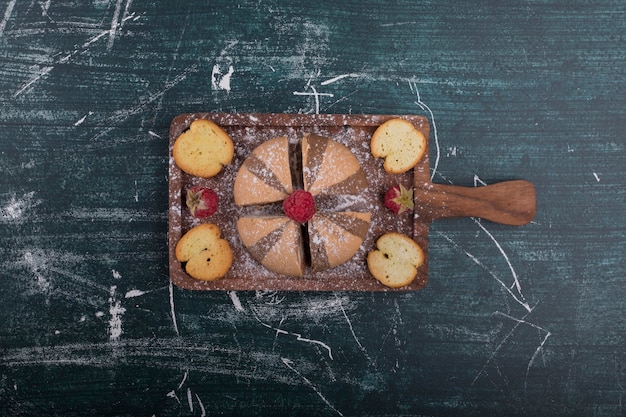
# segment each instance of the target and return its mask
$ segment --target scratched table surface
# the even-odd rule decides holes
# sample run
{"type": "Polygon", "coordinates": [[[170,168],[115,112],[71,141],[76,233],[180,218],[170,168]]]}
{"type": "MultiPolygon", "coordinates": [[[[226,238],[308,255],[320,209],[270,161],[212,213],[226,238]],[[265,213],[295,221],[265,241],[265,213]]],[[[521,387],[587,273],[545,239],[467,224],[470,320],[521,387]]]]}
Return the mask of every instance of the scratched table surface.
{"type": "Polygon", "coordinates": [[[626,412],[626,225],[626,112],[626,8],[622,0],[353,2],[297,1],[41,1],[2,0],[0,12],[0,416],[114,416],[311,415],[322,416],[623,416],[626,412]],[[537,216],[531,224],[513,228],[471,218],[436,221],[429,230],[429,285],[415,292],[207,292],[183,290],[169,283],[167,255],[168,127],[176,114],[202,112],[413,114],[427,116],[431,124],[430,151],[432,181],[471,187],[512,179],[532,180],[537,190],[537,216]]]}

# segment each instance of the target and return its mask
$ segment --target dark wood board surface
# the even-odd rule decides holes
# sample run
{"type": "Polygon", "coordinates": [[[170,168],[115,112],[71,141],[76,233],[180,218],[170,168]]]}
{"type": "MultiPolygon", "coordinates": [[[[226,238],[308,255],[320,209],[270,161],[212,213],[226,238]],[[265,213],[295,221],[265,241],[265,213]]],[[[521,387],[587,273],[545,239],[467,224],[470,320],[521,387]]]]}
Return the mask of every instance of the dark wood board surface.
{"type": "Polygon", "coordinates": [[[626,9],[622,1],[465,2],[261,2],[5,1],[0,8],[0,415],[110,416],[295,415],[344,416],[621,416],[625,414],[626,312],[626,179],[626,115],[626,9]],[[535,185],[537,211],[532,223],[516,228],[474,218],[433,220],[428,231],[428,284],[419,291],[189,291],[171,283],[168,268],[168,144],[170,124],[177,115],[203,112],[240,113],[416,115],[427,118],[430,126],[429,177],[433,183],[479,189],[485,185],[523,178],[535,185]]]}
{"type": "Polygon", "coordinates": [[[428,270],[428,232],[431,221],[452,217],[477,217],[500,223],[519,226],[531,222],[536,212],[536,194],[533,184],[523,180],[507,181],[478,188],[433,184],[430,179],[429,147],[430,127],[426,117],[413,115],[262,114],[252,113],[195,113],[179,115],[172,121],[169,138],[169,160],[168,235],[170,280],[179,287],[194,290],[385,291],[392,290],[377,281],[369,271],[366,260],[368,252],[376,249],[376,242],[382,235],[392,232],[403,234],[417,242],[423,253],[424,260],[417,270],[417,276],[409,284],[393,290],[419,290],[427,284],[428,270]],[[236,221],[243,216],[259,212],[259,207],[237,207],[233,195],[233,185],[243,162],[257,146],[272,138],[287,137],[290,142],[299,143],[303,136],[311,133],[332,139],[348,147],[359,162],[369,184],[359,195],[334,199],[333,204],[319,207],[320,212],[329,211],[366,210],[372,215],[368,232],[357,253],[347,262],[325,271],[313,272],[308,268],[302,277],[274,273],[252,258],[240,240],[236,221]],[[200,119],[209,120],[221,127],[234,142],[235,158],[213,177],[202,178],[185,173],[177,164],[172,152],[175,142],[195,121],[200,119]],[[234,262],[224,277],[209,281],[195,279],[186,273],[185,266],[176,258],[176,246],[183,235],[202,222],[216,224],[233,251],[234,262]],[[387,173],[383,167],[383,159],[371,156],[370,145],[372,135],[381,124],[392,119],[408,120],[427,140],[423,155],[411,169],[403,173],[387,173]],[[187,190],[194,186],[208,187],[216,192],[220,202],[216,213],[205,219],[194,218],[186,207],[185,198],[187,190]],[[413,191],[414,209],[407,213],[395,215],[384,206],[384,192],[399,183],[413,191]]]}
{"type": "Polygon", "coordinates": [[[425,137],[429,137],[429,125],[426,117],[413,115],[327,115],[232,113],[195,113],[178,115],[171,123],[169,140],[169,155],[171,156],[174,142],[196,119],[210,120],[225,130],[233,140],[235,147],[235,159],[213,178],[200,178],[185,173],[176,164],[173,157],[169,158],[169,201],[168,234],[170,279],[179,287],[192,290],[339,291],[379,291],[388,290],[368,272],[366,259],[368,251],[373,250],[377,238],[388,232],[401,233],[417,241],[425,254],[425,260],[418,270],[418,276],[402,290],[414,290],[423,288],[427,282],[428,227],[431,220],[421,217],[415,212],[397,216],[384,207],[383,194],[391,186],[400,183],[408,187],[429,181],[430,170],[428,154],[412,169],[402,174],[387,174],[382,166],[382,161],[371,156],[369,142],[373,133],[384,121],[400,117],[411,122],[425,137]],[[285,136],[293,143],[298,143],[305,134],[314,134],[329,138],[348,147],[360,163],[368,182],[368,187],[355,198],[342,198],[327,207],[318,207],[322,211],[366,210],[372,215],[368,232],[362,245],[352,259],[334,268],[314,273],[308,266],[303,277],[293,277],[272,272],[253,259],[241,242],[237,229],[237,220],[243,216],[258,212],[259,208],[237,207],[234,202],[233,185],[241,164],[257,146],[272,138],[285,136]],[[175,249],[180,238],[193,227],[205,222],[216,224],[233,250],[234,262],[224,278],[212,281],[203,281],[192,278],[176,258],[175,249]],[[212,217],[201,220],[192,217],[184,202],[185,191],[192,186],[206,186],[216,191],[220,199],[219,209],[212,217]]]}

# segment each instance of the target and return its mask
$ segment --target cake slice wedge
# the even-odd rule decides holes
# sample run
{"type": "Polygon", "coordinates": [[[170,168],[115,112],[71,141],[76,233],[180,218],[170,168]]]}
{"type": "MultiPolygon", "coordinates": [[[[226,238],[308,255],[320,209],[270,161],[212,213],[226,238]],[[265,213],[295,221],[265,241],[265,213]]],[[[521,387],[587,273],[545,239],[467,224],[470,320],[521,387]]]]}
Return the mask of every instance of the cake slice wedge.
{"type": "Polygon", "coordinates": [[[367,188],[368,184],[366,176],[358,160],[348,147],[328,138],[307,133],[302,140],[302,157],[304,189],[314,196],[323,194],[328,195],[357,195],[367,188]]]}
{"type": "Polygon", "coordinates": [[[335,267],[351,259],[360,248],[368,232],[372,214],[368,212],[328,212],[315,214],[308,224],[308,234],[311,259],[311,267],[314,273],[335,267]]]}
{"type": "Polygon", "coordinates": [[[237,229],[242,242],[252,257],[268,269],[274,272],[290,276],[303,276],[305,269],[305,259],[301,226],[288,218],[283,216],[274,216],[260,217],[251,216],[238,218],[237,229]]]}
{"type": "Polygon", "coordinates": [[[265,142],[254,149],[241,165],[234,182],[234,201],[236,205],[241,206],[264,204],[281,201],[293,191],[289,154],[288,137],[276,137],[265,142]]]}

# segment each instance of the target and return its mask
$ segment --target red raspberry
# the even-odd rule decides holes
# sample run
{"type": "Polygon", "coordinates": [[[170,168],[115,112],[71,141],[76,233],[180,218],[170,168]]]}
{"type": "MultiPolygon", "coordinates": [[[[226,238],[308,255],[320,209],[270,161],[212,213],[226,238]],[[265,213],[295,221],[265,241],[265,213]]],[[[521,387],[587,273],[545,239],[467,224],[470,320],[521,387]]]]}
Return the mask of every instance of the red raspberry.
{"type": "Polygon", "coordinates": [[[192,215],[197,218],[204,218],[216,213],[218,206],[218,196],[212,189],[196,186],[188,189],[186,197],[186,203],[190,210],[192,215]]]}
{"type": "Polygon", "coordinates": [[[315,202],[311,193],[303,190],[296,190],[283,201],[283,209],[287,217],[299,223],[305,223],[312,218],[316,211],[315,202]]]}

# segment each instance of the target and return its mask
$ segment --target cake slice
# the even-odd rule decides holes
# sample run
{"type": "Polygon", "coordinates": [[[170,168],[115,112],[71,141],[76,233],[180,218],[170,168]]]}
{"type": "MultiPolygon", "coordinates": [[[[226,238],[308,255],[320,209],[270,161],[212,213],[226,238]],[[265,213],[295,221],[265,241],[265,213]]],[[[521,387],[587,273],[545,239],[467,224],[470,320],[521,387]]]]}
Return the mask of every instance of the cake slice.
{"type": "Polygon", "coordinates": [[[243,206],[270,203],[280,201],[293,191],[289,154],[288,137],[278,137],[268,140],[255,148],[242,164],[237,174],[234,184],[234,201],[236,205],[243,206]]]}
{"type": "Polygon", "coordinates": [[[314,196],[322,194],[327,195],[355,195],[367,188],[368,182],[359,162],[349,148],[333,140],[312,134],[303,136],[302,143],[302,157],[304,189],[314,196]]]}
{"type": "Polygon", "coordinates": [[[300,225],[285,216],[251,217],[241,217],[237,222],[237,229],[242,242],[252,257],[268,269],[277,273],[292,276],[304,276],[305,261],[301,229],[300,225]]]}
{"type": "Polygon", "coordinates": [[[367,234],[371,218],[370,213],[350,212],[330,212],[315,214],[308,224],[308,233],[311,258],[311,267],[314,273],[335,267],[351,259],[359,249],[367,234]]]}

